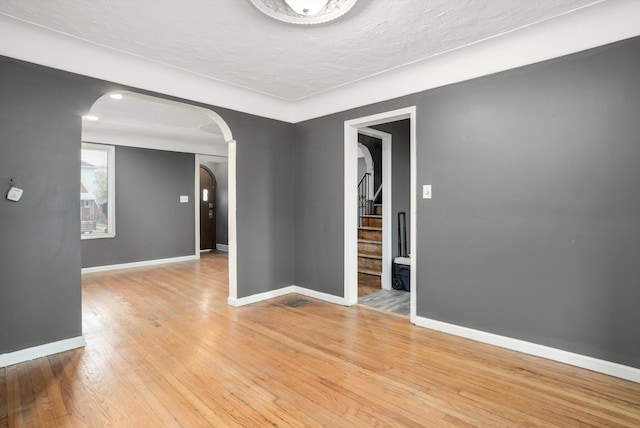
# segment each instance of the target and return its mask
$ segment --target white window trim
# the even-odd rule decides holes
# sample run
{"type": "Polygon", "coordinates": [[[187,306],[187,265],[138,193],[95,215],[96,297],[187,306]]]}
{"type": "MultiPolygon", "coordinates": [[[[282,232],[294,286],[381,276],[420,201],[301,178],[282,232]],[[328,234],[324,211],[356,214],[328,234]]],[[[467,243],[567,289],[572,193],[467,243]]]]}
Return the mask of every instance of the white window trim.
{"type": "Polygon", "coordinates": [[[115,207],[115,146],[82,142],[81,149],[100,150],[107,152],[108,167],[107,165],[108,183],[108,224],[107,228],[110,232],[103,234],[81,234],[81,240],[90,239],[115,238],[116,234],[115,207]]]}

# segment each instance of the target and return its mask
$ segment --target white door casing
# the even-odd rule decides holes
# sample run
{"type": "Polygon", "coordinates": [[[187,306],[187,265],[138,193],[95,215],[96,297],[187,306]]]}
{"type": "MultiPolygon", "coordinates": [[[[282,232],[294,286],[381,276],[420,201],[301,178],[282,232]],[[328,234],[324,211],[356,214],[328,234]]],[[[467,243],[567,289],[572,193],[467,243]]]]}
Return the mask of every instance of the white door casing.
{"type": "MultiPolygon", "coordinates": [[[[410,119],[410,190],[411,194],[410,203],[410,281],[411,285],[410,294],[411,303],[410,316],[410,321],[415,324],[416,320],[416,299],[417,278],[416,266],[417,248],[416,238],[417,232],[416,225],[417,189],[416,130],[416,106],[405,108],[350,120],[344,122],[344,301],[346,305],[356,304],[358,299],[358,271],[357,248],[357,189],[355,185],[357,178],[357,139],[358,131],[371,126],[406,119],[410,119]]],[[[383,213],[383,230],[384,228],[384,211],[383,213]]]]}

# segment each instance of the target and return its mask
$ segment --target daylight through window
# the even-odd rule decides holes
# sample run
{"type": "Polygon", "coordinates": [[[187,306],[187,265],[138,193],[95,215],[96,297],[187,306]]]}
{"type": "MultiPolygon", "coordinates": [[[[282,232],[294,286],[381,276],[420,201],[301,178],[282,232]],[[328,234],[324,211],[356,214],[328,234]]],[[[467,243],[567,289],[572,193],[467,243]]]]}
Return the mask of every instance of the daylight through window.
{"type": "Polygon", "coordinates": [[[114,198],[114,147],[98,144],[82,143],[81,156],[80,220],[81,234],[82,239],[106,238],[115,237],[114,198]]]}

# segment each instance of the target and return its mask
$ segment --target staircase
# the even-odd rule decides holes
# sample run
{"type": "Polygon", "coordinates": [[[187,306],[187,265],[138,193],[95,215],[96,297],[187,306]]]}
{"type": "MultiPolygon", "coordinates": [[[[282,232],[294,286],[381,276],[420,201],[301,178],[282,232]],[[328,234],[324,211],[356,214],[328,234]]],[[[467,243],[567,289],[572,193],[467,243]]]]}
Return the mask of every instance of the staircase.
{"type": "Polygon", "coordinates": [[[373,214],[364,214],[360,215],[360,226],[358,229],[358,284],[367,285],[381,287],[382,261],[382,224],[381,205],[374,205],[373,210],[373,214]]]}

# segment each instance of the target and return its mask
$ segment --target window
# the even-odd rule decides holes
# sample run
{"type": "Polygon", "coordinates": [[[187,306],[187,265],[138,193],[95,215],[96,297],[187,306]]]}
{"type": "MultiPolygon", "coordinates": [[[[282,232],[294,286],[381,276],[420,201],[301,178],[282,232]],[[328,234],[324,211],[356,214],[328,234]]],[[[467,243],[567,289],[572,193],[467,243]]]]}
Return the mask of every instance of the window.
{"type": "Polygon", "coordinates": [[[86,143],[82,143],[81,158],[80,223],[82,239],[109,238],[115,237],[115,210],[114,193],[115,187],[114,146],[86,143]]]}

